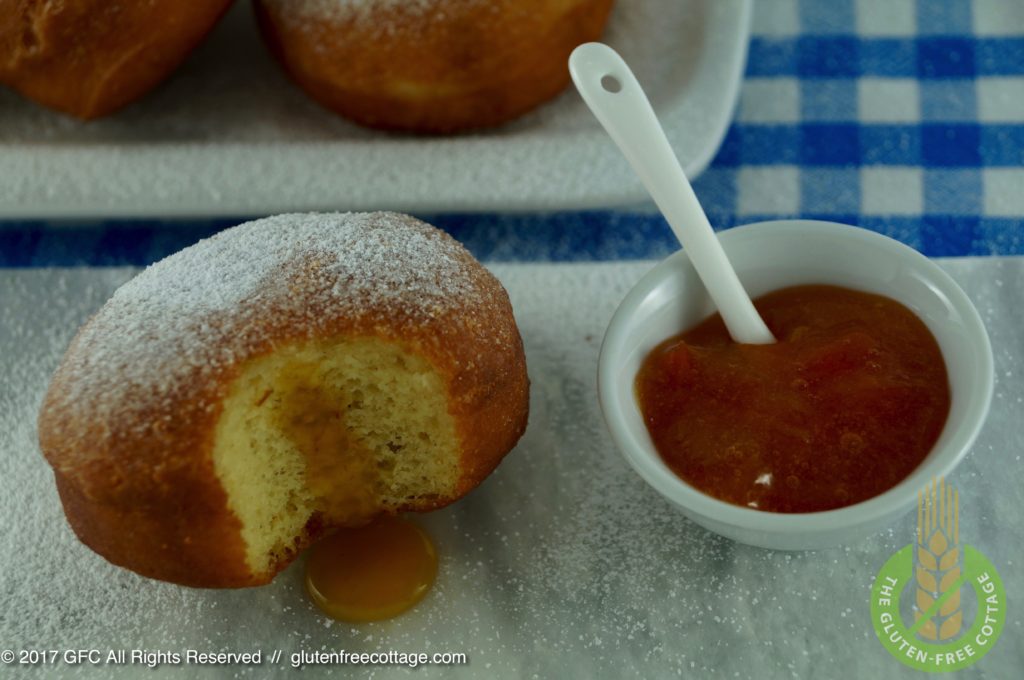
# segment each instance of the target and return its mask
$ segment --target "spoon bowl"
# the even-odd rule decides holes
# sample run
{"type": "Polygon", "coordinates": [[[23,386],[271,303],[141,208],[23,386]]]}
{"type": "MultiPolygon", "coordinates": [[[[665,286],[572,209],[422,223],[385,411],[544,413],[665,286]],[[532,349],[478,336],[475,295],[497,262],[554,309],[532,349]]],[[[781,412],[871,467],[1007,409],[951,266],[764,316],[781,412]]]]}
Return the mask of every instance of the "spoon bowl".
{"type": "Polygon", "coordinates": [[[603,342],[599,359],[598,388],[602,411],[612,437],[627,461],[650,485],[695,522],[716,533],[743,543],[769,548],[794,550],[819,548],[854,542],[887,526],[913,506],[919,490],[933,478],[948,475],[968,452],[987,415],[993,390],[993,358],[990,343],[979,314],[962,290],[937,264],[900,242],[860,228],[825,222],[792,220],[752,224],[723,232],[718,238],[745,289],[755,296],[793,285],[828,284],[889,296],[911,309],[926,325],[937,340],[947,367],[951,391],[951,408],[942,433],[928,456],[906,479],[880,495],[857,504],[824,512],[789,514],[767,512],[726,503],[704,493],[682,480],[663,462],[650,437],[635,398],[634,385],[642,361],[655,346],[713,314],[716,308],[685,250],[678,252],[657,265],[629,292],[613,316],[603,342]]]}

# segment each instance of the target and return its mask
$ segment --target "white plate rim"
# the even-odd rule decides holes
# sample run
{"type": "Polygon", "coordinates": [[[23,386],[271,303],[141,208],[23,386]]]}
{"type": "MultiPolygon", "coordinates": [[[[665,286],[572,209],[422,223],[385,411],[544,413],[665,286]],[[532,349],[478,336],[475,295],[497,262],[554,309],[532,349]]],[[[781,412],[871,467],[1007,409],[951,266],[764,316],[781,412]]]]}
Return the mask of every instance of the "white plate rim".
{"type": "MultiPolygon", "coordinates": [[[[148,143],[129,145],[0,145],[0,219],[163,218],[211,218],[299,211],[388,209],[419,213],[499,212],[602,209],[641,203],[648,197],[638,179],[595,121],[593,129],[552,136],[491,136],[484,134],[451,139],[389,138],[337,142],[183,144],[148,143]],[[466,170],[455,165],[489,147],[490,155],[499,144],[503,163],[469,168],[475,182],[474,191],[459,191],[464,182],[447,185],[444,178],[466,170]],[[529,172],[536,175],[529,193],[517,192],[511,175],[529,172]],[[265,169],[278,166],[273,175],[292,178],[288,183],[268,186],[265,169]],[[160,144],[159,161],[152,150],[160,144]],[[565,173],[580,173],[570,181],[565,173]]],[[[693,179],[707,167],[726,134],[738,97],[745,66],[753,0],[705,0],[707,36],[695,71],[680,105],[659,110],[663,126],[688,175],[693,179]],[[696,123],[687,116],[687,102],[714,97],[714,112],[696,123]]]]}

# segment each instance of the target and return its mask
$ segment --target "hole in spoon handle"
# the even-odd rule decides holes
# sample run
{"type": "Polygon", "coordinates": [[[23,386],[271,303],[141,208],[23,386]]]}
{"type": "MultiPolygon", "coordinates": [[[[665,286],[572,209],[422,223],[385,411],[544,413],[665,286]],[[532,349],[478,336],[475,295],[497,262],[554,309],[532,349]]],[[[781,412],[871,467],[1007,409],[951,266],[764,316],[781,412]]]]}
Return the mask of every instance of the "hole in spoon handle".
{"type": "Polygon", "coordinates": [[[622,82],[615,76],[611,74],[606,74],[601,78],[600,82],[603,89],[607,92],[613,94],[621,92],[622,88],[622,82]]]}

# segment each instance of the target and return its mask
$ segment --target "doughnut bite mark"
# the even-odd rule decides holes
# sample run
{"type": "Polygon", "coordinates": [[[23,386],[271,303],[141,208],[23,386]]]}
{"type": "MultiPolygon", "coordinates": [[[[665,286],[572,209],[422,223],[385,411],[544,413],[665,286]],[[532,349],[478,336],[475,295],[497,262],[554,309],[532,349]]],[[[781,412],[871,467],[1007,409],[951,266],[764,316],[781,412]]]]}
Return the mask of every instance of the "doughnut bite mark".
{"type": "Polygon", "coordinates": [[[410,217],[392,213],[278,216],[231,228],[155,264],[121,288],[77,334],[50,384],[39,418],[40,447],[51,465],[69,523],[81,540],[110,561],[147,576],[193,586],[236,587],[266,583],[306,547],[336,528],[361,526],[380,517],[441,507],[468,493],[492,471],[525,431],[528,406],[528,380],[521,341],[505,289],[461,245],[439,230],[410,217]]]}

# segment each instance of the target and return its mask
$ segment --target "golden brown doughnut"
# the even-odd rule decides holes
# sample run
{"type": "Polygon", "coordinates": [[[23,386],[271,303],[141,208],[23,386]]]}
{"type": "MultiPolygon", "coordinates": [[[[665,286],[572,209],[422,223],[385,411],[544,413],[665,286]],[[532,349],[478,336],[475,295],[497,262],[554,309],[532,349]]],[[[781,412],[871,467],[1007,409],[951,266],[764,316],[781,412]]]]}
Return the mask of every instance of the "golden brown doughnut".
{"type": "Polygon", "coordinates": [[[577,45],[600,38],[614,0],[253,0],[265,39],[293,79],[321,104],[361,124],[379,128],[420,132],[445,133],[496,125],[515,118],[559,94],[569,82],[567,59],[577,45]]]}
{"type": "Polygon", "coordinates": [[[36,102],[84,119],[92,119],[111,113],[142,96],[172,72],[211,29],[233,0],[65,0],[58,2],[47,0],[0,0],[0,80],[36,102]]]}
{"type": "Polygon", "coordinates": [[[124,285],[77,333],[52,380],[38,419],[41,449],[52,467],[69,524],[84,543],[112,562],[151,577],[192,586],[235,587],[267,583],[305,547],[334,527],[364,523],[379,515],[428,510],[449,504],[481,483],[526,429],[528,382],[522,345],[506,292],[498,281],[451,237],[415,219],[394,213],[282,215],[237,226],[164,259],[124,285]]]}

